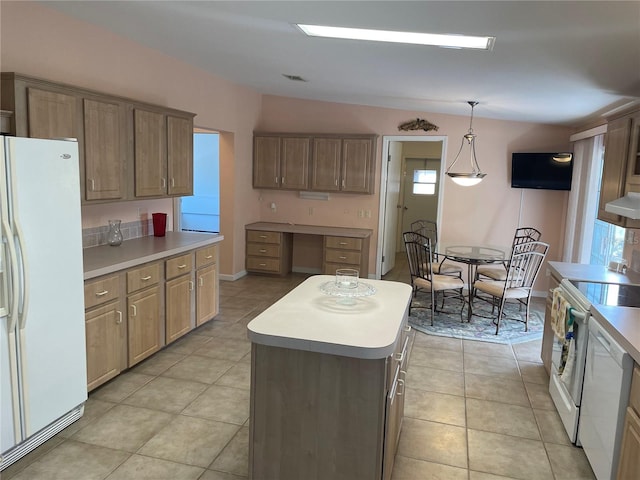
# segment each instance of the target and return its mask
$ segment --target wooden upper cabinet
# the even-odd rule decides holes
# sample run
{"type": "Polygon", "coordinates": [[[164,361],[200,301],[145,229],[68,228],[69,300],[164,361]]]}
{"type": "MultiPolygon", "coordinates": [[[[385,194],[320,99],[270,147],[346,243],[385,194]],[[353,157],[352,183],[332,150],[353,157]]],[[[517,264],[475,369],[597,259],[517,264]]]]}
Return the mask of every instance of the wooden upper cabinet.
{"type": "Polygon", "coordinates": [[[81,134],[79,127],[77,104],[78,100],[76,96],[29,87],[27,91],[28,119],[28,136],[34,138],[74,138],[79,139],[81,134]]]}
{"type": "Polygon", "coordinates": [[[193,195],[193,120],[185,118],[171,116],[167,116],[167,157],[168,187],[167,194],[174,195],[188,196],[193,195]]]}
{"type": "Polygon", "coordinates": [[[280,175],[280,137],[272,137],[254,136],[254,143],[253,174],[253,188],[278,188],[280,175]]]}
{"type": "Polygon", "coordinates": [[[374,142],[370,139],[357,139],[343,138],[342,153],[341,190],[356,193],[373,193],[374,162],[372,152],[374,142]]]}
{"type": "Polygon", "coordinates": [[[342,140],[339,138],[315,138],[313,144],[313,162],[311,180],[311,190],[331,192],[340,191],[340,183],[342,140]]]}
{"type": "Polygon", "coordinates": [[[124,109],[120,104],[88,99],[83,99],[84,133],[84,172],[85,200],[104,200],[109,199],[118,200],[125,198],[126,177],[125,179],[126,153],[123,129],[125,128],[122,113],[124,109]]]}
{"type": "Polygon", "coordinates": [[[287,189],[304,190],[308,189],[309,183],[309,170],[310,138],[298,137],[282,137],[280,164],[280,188],[287,189]]]}
{"type": "Polygon", "coordinates": [[[149,197],[162,196],[167,193],[166,132],[165,116],[163,114],[144,110],[139,108],[134,108],[134,153],[135,175],[135,197],[149,197]]]}
{"type": "MultiPolygon", "coordinates": [[[[629,136],[629,149],[628,158],[627,181],[628,186],[635,186],[640,187],[640,112],[637,112],[631,116],[631,122],[629,136]]],[[[629,191],[640,191],[640,188],[634,188],[629,191]]]]}

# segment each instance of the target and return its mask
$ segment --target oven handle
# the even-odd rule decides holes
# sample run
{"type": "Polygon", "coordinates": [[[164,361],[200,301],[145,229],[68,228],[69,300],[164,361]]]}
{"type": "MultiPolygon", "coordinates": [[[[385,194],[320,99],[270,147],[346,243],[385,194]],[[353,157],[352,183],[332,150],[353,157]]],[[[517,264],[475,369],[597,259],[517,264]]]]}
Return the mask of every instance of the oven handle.
{"type": "Polygon", "coordinates": [[[588,312],[583,312],[579,311],[572,307],[570,307],[570,312],[574,317],[578,319],[583,320],[585,319],[588,312]]]}

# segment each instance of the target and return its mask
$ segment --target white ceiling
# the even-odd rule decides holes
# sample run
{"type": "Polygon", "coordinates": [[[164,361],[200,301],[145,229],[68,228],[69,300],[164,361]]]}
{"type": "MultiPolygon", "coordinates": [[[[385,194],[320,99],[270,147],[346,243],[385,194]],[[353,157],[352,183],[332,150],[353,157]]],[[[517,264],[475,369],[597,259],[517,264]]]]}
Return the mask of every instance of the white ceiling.
{"type": "Polygon", "coordinates": [[[429,112],[469,115],[468,99],[479,101],[474,113],[479,117],[579,126],[619,106],[640,99],[640,1],[466,1],[127,1],[94,1],[44,2],[47,6],[98,25],[222,77],[265,94],[429,112]],[[471,51],[419,46],[305,37],[292,23],[318,24],[420,32],[486,35],[497,37],[493,51],[471,51]],[[299,75],[308,81],[304,83],[286,79],[283,74],[299,75]]]}

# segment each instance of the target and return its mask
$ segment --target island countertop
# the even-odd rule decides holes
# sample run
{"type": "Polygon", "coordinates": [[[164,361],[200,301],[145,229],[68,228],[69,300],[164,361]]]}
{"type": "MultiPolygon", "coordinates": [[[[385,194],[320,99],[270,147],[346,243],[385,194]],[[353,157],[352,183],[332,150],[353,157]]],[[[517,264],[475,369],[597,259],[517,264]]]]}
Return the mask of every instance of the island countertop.
{"type": "Polygon", "coordinates": [[[340,303],[338,298],[323,293],[320,288],[323,283],[335,281],[335,277],[328,275],[317,275],[309,278],[250,322],[248,326],[248,338],[254,343],[278,347],[365,359],[380,359],[392,354],[402,325],[407,315],[412,292],[411,285],[398,282],[375,280],[365,281],[377,290],[374,295],[356,298],[352,306],[340,303]]]}
{"type": "Polygon", "coordinates": [[[117,246],[104,245],[96,247],[87,248],[83,250],[84,275],[85,280],[94,278],[181,253],[220,242],[224,239],[223,235],[191,232],[166,232],[165,237],[146,236],[124,241],[121,245],[117,246]]]}

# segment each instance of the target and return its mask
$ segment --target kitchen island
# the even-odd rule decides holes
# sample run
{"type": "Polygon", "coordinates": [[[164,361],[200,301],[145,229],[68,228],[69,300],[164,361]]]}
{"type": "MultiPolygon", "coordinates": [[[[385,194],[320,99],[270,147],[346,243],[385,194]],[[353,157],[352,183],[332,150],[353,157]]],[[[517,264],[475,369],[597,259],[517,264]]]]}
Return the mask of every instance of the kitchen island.
{"type": "Polygon", "coordinates": [[[317,480],[330,478],[334,480],[389,479],[402,422],[404,382],[408,352],[408,308],[412,291],[409,285],[395,282],[371,280],[365,282],[375,290],[374,295],[358,297],[351,303],[324,293],[321,287],[335,280],[334,276],[318,275],[308,279],[249,323],[248,336],[252,343],[249,461],[249,474],[252,479],[276,478],[280,480],[317,480]]]}

